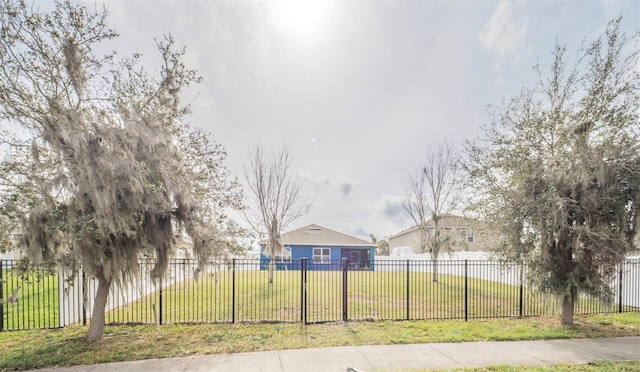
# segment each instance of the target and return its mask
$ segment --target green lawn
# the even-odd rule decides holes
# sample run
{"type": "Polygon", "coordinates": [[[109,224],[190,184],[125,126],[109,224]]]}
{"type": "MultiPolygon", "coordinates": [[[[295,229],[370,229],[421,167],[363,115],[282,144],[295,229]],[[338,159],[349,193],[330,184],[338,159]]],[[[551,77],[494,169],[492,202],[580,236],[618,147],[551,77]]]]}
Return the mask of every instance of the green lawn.
{"type": "MultiPolygon", "coordinates": [[[[343,271],[307,271],[304,279],[302,270],[275,271],[273,284],[268,284],[268,272],[264,270],[223,270],[198,275],[195,279],[189,270],[182,270],[180,276],[171,278],[174,284],[165,287],[161,292],[149,285],[137,292],[140,299],[106,313],[106,323],[143,323],[147,324],[261,322],[299,322],[303,320],[312,323],[343,320],[346,311],[346,320],[466,319],[509,318],[522,316],[556,315],[559,307],[556,297],[522,287],[522,303],[520,297],[520,287],[487,280],[455,275],[439,274],[437,283],[432,282],[430,272],[375,271],[350,271],[346,272],[347,292],[343,295],[343,271]],[[302,291],[304,281],[307,290],[304,298],[302,291]]],[[[13,270],[3,270],[3,330],[12,330],[38,328],[54,328],[59,326],[59,315],[58,275],[35,269],[24,282],[13,270]]],[[[581,300],[575,313],[601,313],[615,310],[597,300],[581,300]]],[[[123,294],[117,288],[112,291],[115,298],[122,299],[123,294]]]]}
{"type": "MultiPolygon", "coordinates": [[[[268,284],[268,271],[235,271],[224,270],[218,272],[202,274],[194,278],[185,274],[174,284],[132,303],[109,312],[106,318],[108,323],[216,323],[247,322],[300,322],[305,314],[307,322],[311,323],[343,320],[343,271],[307,271],[304,279],[301,271],[275,271],[273,284],[268,284]],[[306,296],[302,293],[303,281],[306,281],[306,296]],[[302,311],[304,303],[306,311],[302,311]]],[[[521,316],[555,315],[559,306],[556,297],[522,287],[522,303],[520,296],[520,286],[473,278],[465,280],[462,276],[440,274],[437,283],[432,282],[431,273],[378,271],[347,271],[346,320],[465,319],[465,313],[467,319],[512,318],[521,316]]],[[[575,313],[601,313],[616,310],[599,301],[584,299],[578,305],[575,313]]]]}
{"type": "Polygon", "coordinates": [[[51,330],[33,330],[0,333],[0,370],[17,370],[154,358],[178,357],[199,354],[212,354],[351,345],[397,344],[444,342],[518,340],[631,336],[640,336],[640,313],[578,316],[574,326],[562,326],[557,317],[468,321],[408,321],[342,322],[308,325],[286,323],[270,324],[233,324],[167,325],[163,326],[145,325],[122,325],[106,326],[104,340],[90,343],[82,340],[88,328],[77,326],[51,330]]]}
{"type": "Polygon", "coordinates": [[[59,327],[59,312],[58,275],[45,270],[36,269],[31,271],[28,276],[23,278],[14,269],[3,269],[2,274],[2,330],[14,330],[40,328],[54,328],[59,327]]]}

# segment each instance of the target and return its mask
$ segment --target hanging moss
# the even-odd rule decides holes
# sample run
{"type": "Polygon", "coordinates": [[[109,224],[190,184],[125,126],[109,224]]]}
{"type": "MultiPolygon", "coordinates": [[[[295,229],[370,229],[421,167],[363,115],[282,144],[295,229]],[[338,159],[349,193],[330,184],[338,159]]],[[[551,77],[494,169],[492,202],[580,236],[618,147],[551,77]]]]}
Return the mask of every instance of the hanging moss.
{"type": "Polygon", "coordinates": [[[225,212],[225,208],[239,208],[241,197],[239,185],[230,176],[223,164],[226,155],[223,147],[206,134],[185,124],[188,107],[180,105],[180,91],[184,86],[201,81],[196,73],[181,64],[185,49],[176,47],[173,37],[166,37],[158,43],[162,66],[159,79],[137,66],[138,58],[119,59],[113,54],[103,56],[93,55],[94,44],[114,39],[118,35],[105,24],[106,9],[90,12],[80,5],[60,1],[52,13],[41,13],[23,2],[5,1],[0,6],[0,21],[3,37],[0,41],[0,116],[21,124],[31,137],[20,158],[7,160],[3,165],[5,179],[11,178],[15,190],[28,202],[15,207],[21,217],[24,243],[32,260],[54,259],[75,271],[80,267],[90,276],[99,280],[99,292],[104,299],[110,284],[124,285],[139,274],[138,260],[151,252],[158,261],[151,274],[157,279],[164,275],[172,249],[173,237],[184,229],[193,239],[195,256],[203,259],[223,255],[230,246],[227,242],[241,231],[225,212]],[[28,21],[36,25],[26,30],[22,27],[28,21]]]}

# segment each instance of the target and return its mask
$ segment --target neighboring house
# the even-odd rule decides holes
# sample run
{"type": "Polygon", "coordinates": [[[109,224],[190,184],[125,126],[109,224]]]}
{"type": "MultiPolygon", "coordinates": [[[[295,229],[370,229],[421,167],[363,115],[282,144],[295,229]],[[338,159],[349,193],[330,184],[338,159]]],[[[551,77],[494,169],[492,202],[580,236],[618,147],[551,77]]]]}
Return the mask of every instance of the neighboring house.
{"type": "MultiPolygon", "coordinates": [[[[482,222],[482,221],[455,215],[448,214],[441,217],[440,224],[444,236],[449,238],[452,251],[486,251],[491,250],[495,239],[482,222]]],[[[411,247],[417,255],[420,253],[420,233],[419,227],[415,226],[394,235],[389,238],[389,247],[390,251],[398,247],[411,247]]],[[[435,225],[431,219],[427,221],[427,230],[429,234],[433,234],[435,230],[435,225]]],[[[428,244],[425,251],[429,251],[428,244]]],[[[440,252],[445,253],[446,249],[440,252]]]]}
{"type": "Polygon", "coordinates": [[[6,233],[0,234],[0,260],[17,260],[23,258],[25,254],[22,244],[22,233],[10,232],[12,233],[6,233]]]}
{"type": "MultiPolygon", "coordinates": [[[[283,246],[283,252],[276,257],[276,269],[300,269],[299,259],[307,257],[307,270],[340,270],[344,262],[349,270],[372,270],[376,244],[314,224],[285,233],[281,234],[281,242],[283,246]]],[[[266,242],[260,242],[261,260],[260,268],[263,270],[267,268],[268,258],[265,254],[266,242]]]]}
{"type": "Polygon", "coordinates": [[[17,260],[22,258],[25,256],[23,251],[22,250],[14,249],[16,250],[12,250],[4,252],[0,252],[0,260],[17,260]]]}
{"type": "Polygon", "coordinates": [[[180,226],[178,222],[174,219],[172,219],[172,229],[174,233],[172,244],[172,249],[171,258],[182,259],[192,259],[193,240],[187,233],[185,229],[180,226]]]}

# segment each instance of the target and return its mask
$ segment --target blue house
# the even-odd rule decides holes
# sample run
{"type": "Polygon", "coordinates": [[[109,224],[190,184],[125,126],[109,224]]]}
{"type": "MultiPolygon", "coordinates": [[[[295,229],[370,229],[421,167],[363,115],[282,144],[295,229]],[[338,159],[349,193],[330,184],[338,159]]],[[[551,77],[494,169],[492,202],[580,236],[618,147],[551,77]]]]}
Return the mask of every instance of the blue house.
{"type": "MultiPolygon", "coordinates": [[[[348,270],[373,270],[373,263],[375,252],[375,245],[370,242],[314,224],[281,234],[283,249],[281,254],[276,255],[276,267],[280,270],[300,270],[301,258],[307,258],[307,270],[342,270],[345,265],[348,270]]],[[[269,257],[265,255],[266,242],[262,241],[260,245],[261,251],[260,260],[260,269],[265,270],[269,261],[269,257]]]]}

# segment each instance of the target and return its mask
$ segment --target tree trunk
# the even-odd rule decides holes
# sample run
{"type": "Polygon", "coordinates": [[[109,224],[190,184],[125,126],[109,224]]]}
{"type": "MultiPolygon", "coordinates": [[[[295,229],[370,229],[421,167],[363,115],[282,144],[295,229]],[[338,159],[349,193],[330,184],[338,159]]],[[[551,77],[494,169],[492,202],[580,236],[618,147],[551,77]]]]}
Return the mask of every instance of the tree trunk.
{"type": "Polygon", "coordinates": [[[437,259],[432,259],[432,282],[437,283],[438,281],[438,270],[437,259]]]}
{"type": "Polygon", "coordinates": [[[270,260],[269,258],[268,269],[268,283],[271,284],[273,283],[273,278],[275,267],[275,261],[272,257],[270,260]]]}
{"type": "Polygon", "coordinates": [[[89,328],[85,338],[88,341],[94,341],[102,339],[103,335],[105,320],[105,310],[107,299],[109,293],[111,281],[106,279],[101,275],[98,279],[98,288],[95,297],[89,328]]]}
{"type": "Polygon", "coordinates": [[[563,295],[561,320],[562,324],[569,325],[574,325],[574,316],[575,302],[577,298],[577,291],[574,289],[572,289],[570,294],[563,295]]]}
{"type": "Polygon", "coordinates": [[[432,217],[434,224],[435,229],[434,230],[434,236],[431,245],[432,270],[432,282],[437,284],[438,280],[438,272],[437,261],[441,248],[441,234],[439,222],[440,220],[440,216],[434,213],[432,217]]]}

